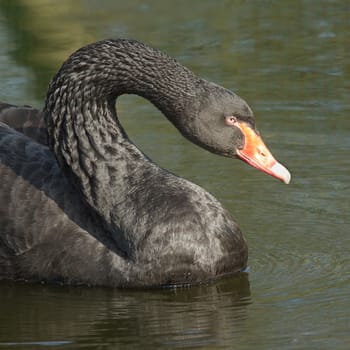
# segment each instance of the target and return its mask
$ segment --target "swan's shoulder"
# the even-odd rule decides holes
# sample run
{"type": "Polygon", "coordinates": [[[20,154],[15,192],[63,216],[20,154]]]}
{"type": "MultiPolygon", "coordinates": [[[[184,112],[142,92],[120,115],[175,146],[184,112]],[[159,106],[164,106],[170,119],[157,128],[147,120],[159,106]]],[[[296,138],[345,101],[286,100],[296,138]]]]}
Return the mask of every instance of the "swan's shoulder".
{"type": "Polygon", "coordinates": [[[55,181],[59,184],[59,170],[56,162],[48,147],[42,145],[34,141],[30,138],[15,130],[6,124],[0,122],[0,190],[1,194],[0,203],[0,255],[5,246],[8,251],[12,251],[15,254],[20,254],[29,249],[36,242],[38,238],[45,230],[42,220],[46,214],[48,224],[51,214],[57,213],[57,206],[48,197],[45,191],[55,181]]]}
{"type": "Polygon", "coordinates": [[[47,169],[47,167],[52,168],[56,165],[53,155],[47,146],[38,143],[28,136],[18,131],[10,125],[0,121],[0,155],[1,165],[4,167],[8,167],[18,175],[29,180],[29,178],[38,178],[35,172],[47,169]]]}
{"type": "Polygon", "coordinates": [[[185,242],[187,238],[191,242],[197,242],[205,237],[217,235],[220,232],[239,232],[238,227],[229,213],[213,195],[201,187],[188,180],[170,173],[163,169],[158,168],[154,173],[152,177],[140,176],[137,181],[139,185],[134,192],[130,192],[126,204],[126,208],[133,208],[133,210],[125,210],[123,220],[128,220],[127,225],[133,223],[133,227],[144,234],[139,235],[138,238],[143,245],[146,241],[158,240],[159,239],[164,242],[169,238],[185,242]]]}

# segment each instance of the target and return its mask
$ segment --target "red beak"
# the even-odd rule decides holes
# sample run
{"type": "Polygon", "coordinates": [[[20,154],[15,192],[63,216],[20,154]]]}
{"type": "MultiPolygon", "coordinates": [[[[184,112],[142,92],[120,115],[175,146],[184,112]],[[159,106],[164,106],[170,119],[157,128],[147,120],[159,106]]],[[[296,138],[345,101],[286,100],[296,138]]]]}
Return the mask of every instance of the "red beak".
{"type": "Polygon", "coordinates": [[[284,166],[277,162],[268,149],[264,143],[262,139],[247,123],[243,122],[239,122],[235,125],[238,126],[244,135],[245,139],[245,144],[243,148],[237,151],[237,154],[239,158],[254,167],[282,181],[287,184],[289,184],[291,177],[290,173],[284,166]]]}

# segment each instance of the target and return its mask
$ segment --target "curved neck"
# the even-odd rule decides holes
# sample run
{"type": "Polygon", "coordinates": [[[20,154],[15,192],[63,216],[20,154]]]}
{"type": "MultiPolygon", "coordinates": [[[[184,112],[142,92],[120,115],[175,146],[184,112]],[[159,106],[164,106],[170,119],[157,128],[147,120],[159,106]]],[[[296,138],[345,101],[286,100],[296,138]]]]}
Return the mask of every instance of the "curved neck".
{"type": "MultiPolygon", "coordinates": [[[[166,55],[137,42],[124,40],[109,40],[92,44],[77,51],[65,62],[50,84],[45,107],[45,115],[49,136],[49,142],[64,173],[82,195],[84,200],[104,221],[109,231],[128,232],[123,227],[123,202],[145,172],[156,171],[156,166],[147,159],[128,138],[118,120],[115,108],[115,99],[125,93],[139,95],[149,100],[164,113],[167,117],[182,133],[186,134],[193,117],[188,110],[195,111],[194,97],[200,89],[201,81],[188,70],[166,55]]],[[[126,236],[125,241],[134,241],[126,236]]]]}

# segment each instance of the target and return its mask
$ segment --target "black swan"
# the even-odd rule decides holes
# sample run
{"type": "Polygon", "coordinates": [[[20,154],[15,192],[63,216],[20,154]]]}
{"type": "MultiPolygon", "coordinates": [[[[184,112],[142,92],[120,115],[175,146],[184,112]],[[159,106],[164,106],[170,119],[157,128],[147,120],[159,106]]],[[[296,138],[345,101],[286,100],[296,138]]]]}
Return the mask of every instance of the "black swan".
{"type": "Polygon", "coordinates": [[[80,284],[119,287],[148,287],[202,283],[222,276],[236,273],[246,268],[248,252],[246,243],[237,225],[231,216],[213,196],[198,186],[157,166],[130,141],[118,119],[115,108],[116,98],[123,94],[138,94],[153,103],[175,126],[190,141],[216,154],[240,159],[286,183],[290,181],[289,171],[276,161],[263,143],[255,126],[252,111],[243,99],[224,88],[200,78],[168,56],[137,41],[120,39],[100,41],[83,47],[70,56],[49,84],[44,112],[2,104],[2,121],[0,125],[0,192],[0,280],[38,281],[76,285],[80,284]],[[45,132],[27,133],[25,124],[45,132]]]}

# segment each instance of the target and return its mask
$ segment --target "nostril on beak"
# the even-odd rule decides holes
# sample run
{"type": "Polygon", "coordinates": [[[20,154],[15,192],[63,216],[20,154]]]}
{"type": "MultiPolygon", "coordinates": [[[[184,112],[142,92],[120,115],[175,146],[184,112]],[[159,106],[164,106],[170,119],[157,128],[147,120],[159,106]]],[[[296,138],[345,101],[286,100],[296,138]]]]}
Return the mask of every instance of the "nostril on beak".
{"type": "Polygon", "coordinates": [[[265,151],[261,148],[258,148],[258,151],[260,155],[265,157],[266,155],[265,151]]]}

